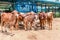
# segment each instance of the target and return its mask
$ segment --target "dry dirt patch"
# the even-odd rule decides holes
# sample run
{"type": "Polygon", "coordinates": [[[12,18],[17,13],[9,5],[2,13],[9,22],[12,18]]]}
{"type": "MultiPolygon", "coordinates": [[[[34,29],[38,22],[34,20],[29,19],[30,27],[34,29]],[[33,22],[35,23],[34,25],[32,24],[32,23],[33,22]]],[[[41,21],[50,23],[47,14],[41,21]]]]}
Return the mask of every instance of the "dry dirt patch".
{"type": "Polygon", "coordinates": [[[0,32],[0,40],[60,40],[60,18],[54,18],[53,23],[53,29],[51,30],[36,30],[38,31],[30,30],[27,31],[23,30],[16,30],[12,33],[16,35],[11,36],[9,35],[7,35],[5,34],[0,32]]]}

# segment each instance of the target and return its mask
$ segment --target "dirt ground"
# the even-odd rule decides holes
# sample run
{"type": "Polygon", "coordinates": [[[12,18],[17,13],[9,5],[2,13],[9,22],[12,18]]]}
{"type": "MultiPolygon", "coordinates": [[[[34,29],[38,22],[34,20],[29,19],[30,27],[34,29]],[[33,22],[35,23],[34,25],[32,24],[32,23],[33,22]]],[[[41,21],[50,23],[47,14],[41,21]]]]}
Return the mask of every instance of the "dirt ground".
{"type": "Polygon", "coordinates": [[[6,33],[1,33],[0,31],[0,40],[60,40],[60,18],[54,18],[53,23],[53,29],[51,30],[36,30],[38,31],[30,30],[26,31],[22,30],[15,30],[13,31],[14,35],[13,36],[5,34],[6,33]]]}

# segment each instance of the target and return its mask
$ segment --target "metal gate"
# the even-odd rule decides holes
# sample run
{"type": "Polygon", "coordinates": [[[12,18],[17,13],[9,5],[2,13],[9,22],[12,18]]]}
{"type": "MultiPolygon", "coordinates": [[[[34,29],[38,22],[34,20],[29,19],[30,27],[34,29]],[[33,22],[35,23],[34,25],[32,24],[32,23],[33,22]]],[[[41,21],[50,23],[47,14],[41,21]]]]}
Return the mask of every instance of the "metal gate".
{"type": "Polygon", "coordinates": [[[18,2],[14,4],[15,11],[16,10],[19,12],[24,12],[24,13],[32,11],[37,12],[36,4],[32,4],[31,2],[27,3],[26,2],[20,3],[18,2]]]}

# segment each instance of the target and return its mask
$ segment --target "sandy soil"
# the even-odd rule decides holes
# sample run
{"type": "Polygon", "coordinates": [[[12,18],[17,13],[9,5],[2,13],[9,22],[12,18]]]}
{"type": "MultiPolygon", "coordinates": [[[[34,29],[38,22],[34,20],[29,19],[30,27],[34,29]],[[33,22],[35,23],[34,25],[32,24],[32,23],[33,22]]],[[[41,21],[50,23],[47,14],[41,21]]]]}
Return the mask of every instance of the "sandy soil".
{"type": "Polygon", "coordinates": [[[60,40],[60,18],[54,18],[53,23],[53,29],[51,30],[36,30],[38,31],[30,30],[26,31],[22,30],[15,30],[13,31],[14,35],[13,36],[9,35],[5,34],[7,33],[1,33],[0,31],[0,40],[60,40]]]}

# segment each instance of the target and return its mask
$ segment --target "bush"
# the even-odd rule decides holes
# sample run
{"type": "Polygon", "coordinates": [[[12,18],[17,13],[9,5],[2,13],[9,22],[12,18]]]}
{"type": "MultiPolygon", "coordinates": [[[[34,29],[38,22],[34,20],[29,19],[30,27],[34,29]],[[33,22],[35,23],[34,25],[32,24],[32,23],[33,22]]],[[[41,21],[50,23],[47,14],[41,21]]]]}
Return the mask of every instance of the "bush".
{"type": "Polygon", "coordinates": [[[54,15],[54,17],[60,17],[60,13],[58,12],[57,11],[54,15]]]}

